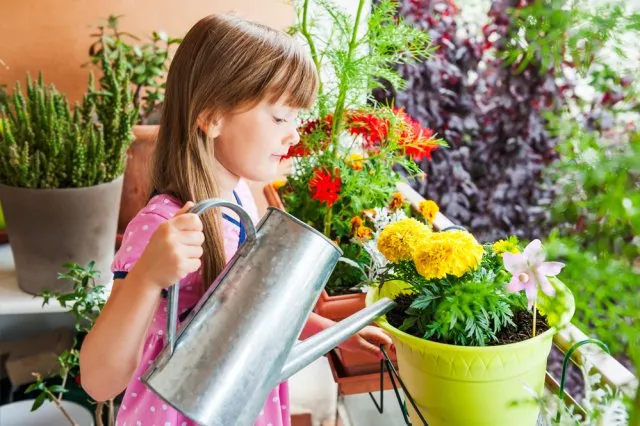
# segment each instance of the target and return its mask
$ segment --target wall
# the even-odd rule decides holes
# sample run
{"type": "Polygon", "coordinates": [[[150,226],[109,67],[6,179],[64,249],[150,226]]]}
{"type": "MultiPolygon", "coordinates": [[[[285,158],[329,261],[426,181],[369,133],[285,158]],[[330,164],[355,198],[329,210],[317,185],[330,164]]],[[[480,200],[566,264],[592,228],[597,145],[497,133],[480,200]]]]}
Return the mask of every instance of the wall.
{"type": "Polygon", "coordinates": [[[41,69],[46,81],[54,83],[59,90],[67,94],[72,100],[79,99],[86,89],[88,81],[88,69],[80,67],[88,60],[88,48],[92,41],[90,35],[97,25],[101,24],[110,14],[123,15],[119,28],[145,39],[154,30],[163,30],[171,36],[180,37],[200,18],[210,13],[235,11],[243,16],[284,30],[295,18],[292,7],[283,0],[191,0],[185,1],[161,0],[2,0],[0,4],[0,58],[7,66],[0,65],[0,84],[7,84],[11,89],[17,80],[23,81],[28,71],[34,78],[41,69]]]}

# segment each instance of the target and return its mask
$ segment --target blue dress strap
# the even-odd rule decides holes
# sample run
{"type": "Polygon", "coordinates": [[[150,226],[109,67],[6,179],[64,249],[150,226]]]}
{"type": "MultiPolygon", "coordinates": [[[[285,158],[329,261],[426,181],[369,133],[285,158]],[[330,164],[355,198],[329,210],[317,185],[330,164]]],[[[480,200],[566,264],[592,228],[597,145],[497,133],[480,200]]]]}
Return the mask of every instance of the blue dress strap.
{"type": "MultiPolygon", "coordinates": [[[[244,243],[246,236],[246,231],[242,223],[234,218],[223,212],[223,218],[228,221],[239,227],[240,231],[239,241],[238,246],[244,243]]],[[[233,194],[239,207],[243,207],[241,200],[234,189],[233,194]]]]}

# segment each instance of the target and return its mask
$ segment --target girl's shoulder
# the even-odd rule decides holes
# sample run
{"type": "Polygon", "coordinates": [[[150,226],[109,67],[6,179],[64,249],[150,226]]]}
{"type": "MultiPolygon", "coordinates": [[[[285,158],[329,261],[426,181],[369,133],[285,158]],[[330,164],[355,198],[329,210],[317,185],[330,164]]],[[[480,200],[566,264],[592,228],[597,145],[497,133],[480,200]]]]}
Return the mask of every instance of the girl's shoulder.
{"type": "Polygon", "coordinates": [[[153,234],[162,223],[168,220],[176,214],[181,209],[181,204],[174,198],[166,194],[160,194],[152,197],[144,208],[143,207],[129,223],[124,232],[120,249],[116,252],[112,267],[112,271],[117,272],[121,274],[129,271],[131,267],[140,256],[153,234]]]}

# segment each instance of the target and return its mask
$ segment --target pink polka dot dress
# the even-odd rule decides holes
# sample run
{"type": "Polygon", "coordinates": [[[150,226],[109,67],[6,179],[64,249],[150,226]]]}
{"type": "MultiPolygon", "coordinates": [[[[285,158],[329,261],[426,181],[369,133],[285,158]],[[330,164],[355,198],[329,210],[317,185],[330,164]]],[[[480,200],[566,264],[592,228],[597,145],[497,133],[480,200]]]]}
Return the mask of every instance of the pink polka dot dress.
{"type": "MultiPolygon", "coordinates": [[[[171,407],[143,384],[140,378],[153,361],[158,356],[165,344],[167,305],[167,300],[164,294],[158,309],[153,318],[145,341],[141,362],[126,390],[116,420],[116,426],[198,426],[196,422],[189,419],[171,407]]],[[[127,226],[121,248],[116,254],[112,267],[114,278],[123,278],[141,255],[152,234],[162,222],[171,218],[183,205],[166,193],[154,196],[127,226]]],[[[286,380],[271,391],[254,425],[259,426],[290,426],[290,418],[288,385],[286,380]]],[[[199,292],[201,276],[199,271],[188,275],[180,282],[179,305],[178,310],[180,322],[183,320],[200,298],[199,292]]],[[[244,230],[234,216],[223,214],[223,233],[225,254],[228,262],[235,253],[239,245],[244,239],[244,230]]],[[[234,193],[237,201],[249,214],[255,223],[259,220],[256,206],[248,186],[244,181],[240,182],[234,193]]],[[[224,208],[225,213],[230,211],[224,208]]]]}

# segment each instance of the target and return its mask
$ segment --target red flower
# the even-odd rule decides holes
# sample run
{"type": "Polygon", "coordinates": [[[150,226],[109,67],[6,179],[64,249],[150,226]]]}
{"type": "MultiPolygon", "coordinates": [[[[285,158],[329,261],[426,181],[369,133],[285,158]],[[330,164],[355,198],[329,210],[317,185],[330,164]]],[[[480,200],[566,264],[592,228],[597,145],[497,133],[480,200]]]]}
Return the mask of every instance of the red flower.
{"type": "Polygon", "coordinates": [[[341,187],[341,180],[339,176],[333,177],[330,172],[324,170],[316,169],[314,171],[314,175],[309,183],[310,190],[312,191],[313,199],[326,203],[330,207],[338,200],[341,187]]]}
{"type": "Polygon", "coordinates": [[[440,145],[434,140],[434,131],[427,127],[423,128],[420,123],[405,113],[403,109],[393,110],[399,118],[403,119],[405,128],[402,132],[399,139],[399,143],[406,155],[411,156],[414,160],[419,161],[426,157],[431,161],[431,153],[440,145]]]}
{"type": "Polygon", "coordinates": [[[303,123],[299,130],[300,136],[300,142],[295,145],[290,147],[288,153],[282,159],[287,159],[293,157],[304,157],[310,155],[312,152],[312,147],[310,145],[311,136],[321,131],[324,131],[324,135],[320,137],[321,143],[319,148],[324,149],[329,145],[330,141],[332,125],[332,116],[330,114],[322,120],[311,120],[303,123]]]}
{"type": "Polygon", "coordinates": [[[347,114],[347,123],[350,133],[355,136],[362,136],[364,140],[364,148],[371,150],[381,145],[382,141],[387,138],[388,132],[388,124],[387,120],[381,118],[372,113],[354,111],[347,114]]]}

